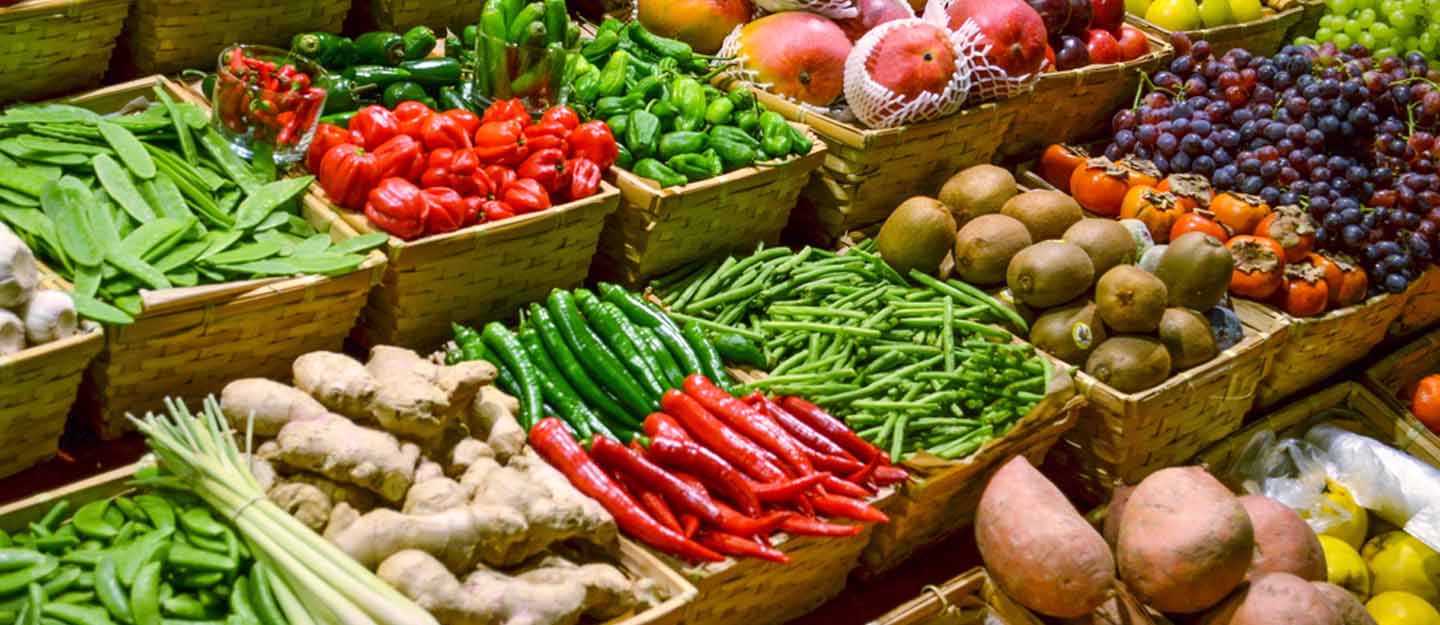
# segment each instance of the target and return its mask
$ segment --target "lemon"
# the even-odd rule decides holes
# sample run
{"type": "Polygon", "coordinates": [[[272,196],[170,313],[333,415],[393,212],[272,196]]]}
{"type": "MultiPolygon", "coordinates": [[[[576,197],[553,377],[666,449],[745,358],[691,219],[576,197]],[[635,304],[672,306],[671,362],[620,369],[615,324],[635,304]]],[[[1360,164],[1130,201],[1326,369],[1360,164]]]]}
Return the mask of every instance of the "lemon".
{"type": "Polygon", "coordinates": [[[1368,512],[1356,502],[1350,492],[1342,485],[1327,478],[1325,496],[1332,502],[1351,516],[1347,521],[1334,525],[1326,529],[1322,534],[1336,537],[1346,542],[1354,549],[1360,549],[1365,539],[1368,529],[1368,512]]]}
{"type": "Polygon", "coordinates": [[[1369,598],[1371,585],[1370,574],[1365,562],[1357,551],[1346,542],[1333,536],[1321,535],[1319,539],[1325,556],[1328,582],[1345,589],[1362,602],[1369,598]]]}
{"type": "Polygon", "coordinates": [[[1202,24],[1198,6],[1194,0],[1155,0],[1148,9],[1145,15],[1146,20],[1162,28],[1173,31],[1185,31],[1197,29],[1202,24]]]}
{"type": "Polygon", "coordinates": [[[1228,0],[1232,23],[1244,23],[1258,20],[1262,15],[1261,0],[1228,0]]]}
{"type": "Polygon", "coordinates": [[[1366,603],[1366,609],[1379,625],[1440,625],[1440,612],[1420,597],[1405,592],[1392,591],[1379,594],[1366,603]]]}
{"type": "Polygon", "coordinates": [[[1207,28],[1212,28],[1224,25],[1229,24],[1231,20],[1231,15],[1229,5],[1229,0],[1201,0],[1199,10],[1203,25],[1207,28]]]}
{"type": "Polygon", "coordinates": [[[1389,591],[1401,591],[1415,595],[1433,604],[1440,603],[1440,566],[1440,555],[1417,539],[1401,531],[1392,531],[1375,537],[1365,544],[1361,553],[1370,570],[1372,582],[1371,591],[1376,595],[1389,591]]]}

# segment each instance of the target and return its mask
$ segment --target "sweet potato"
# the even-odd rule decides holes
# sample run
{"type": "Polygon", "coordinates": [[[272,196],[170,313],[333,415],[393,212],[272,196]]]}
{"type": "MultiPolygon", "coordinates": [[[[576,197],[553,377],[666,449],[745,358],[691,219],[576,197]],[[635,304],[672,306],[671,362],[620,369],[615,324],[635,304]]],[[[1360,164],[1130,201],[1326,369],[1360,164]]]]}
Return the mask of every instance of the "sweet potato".
{"type": "Polygon", "coordinates": [[[1118,539],[1121,517],[1122,519],[1125,506],[1134,488],[1133,486],[1120,486],[1115,489],[1111,500],[1107,509],[1102,531],[1104,539],[1111,548],[1115,547],[1118,539]]]}
{"type": "Polygon", "coordinates": [[[1247,495],[1239,498],[1251,521],[1255,537],[1255,553],[1250,566],[1249,576],[1254,577],[1261,574],[1275,572],[1289,573],[1308,581],[1322,581],[1326,579],[1327,569],[1323,550],[1315,533],[1298,513],[1274,499],[1259,495],[1247,495]]]}
{"type": "Polygon", "coordinates": [[[1115,582],[1113,557],[1100,534],[1086,522],[1060,491],[1022,456],[1010,460],[993,475],[981,497],[975,521],[977,543],[983,559],[1002,590],[1031,610],[1054,617],[1071,618],[1089,615],[1106,601],[1115,582]]]}
{"type": "Polygon", "coordinates": [[[1233,613],[1228,625],[1342,625],[1342,621],[1323,594],[1307,581],[1287,573],[1265,573],[1253,578],[1233,613]]]}
{"type": "Polygon", "coordinates": [[[1163,612],[1188,614],[1202,611],[1217,604],[1244,579],[1250,563],[1254,546],[1253,528],[1244,508],[1229,490],[1200,467],[1178,467],[1161,470],[1149,476],[1135,488],[1124,508],[1116,550],[1120,575],[1141,601],[1163,612]]]}
{"type": "Polygon", "coordinates": [[[1364,606],[1355,596],[1339,586],[1327,582],[1313,581],[1312,584],[1329,603],[1334,610],[1339,616],[1341,625],[1377,625],[1377,623],[1364,606]]]}

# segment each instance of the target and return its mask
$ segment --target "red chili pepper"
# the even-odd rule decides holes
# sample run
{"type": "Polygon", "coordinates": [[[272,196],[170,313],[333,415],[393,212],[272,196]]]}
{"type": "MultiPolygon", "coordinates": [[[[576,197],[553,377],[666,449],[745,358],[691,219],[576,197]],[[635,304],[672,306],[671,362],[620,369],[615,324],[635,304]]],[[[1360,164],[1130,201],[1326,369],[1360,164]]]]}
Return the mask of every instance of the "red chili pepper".
{"type": "Polygon", "coordinates": [[[230,72],[237,77],[241,77],[248,72],[248,66],[244,63],[243,50],[239,49],[235,49],[230,53],[228,63],[230,72]]]}
{"type": "Polygon", "coordinates": [[[870,479],[879,465],[880,456],[875,456],[861,469],[845,476],[845,480],[851,483],[863,485],[870,479]]]}
{"type": "Polygon", "coordinates": [[[568,129],[574,129],[579,123],[579,117],[569,106],[557,105],[545,111],[541,118],[541,123],[557,123],[568,129]]]}
{"type": "Polygon", "coordinates": [[[390,234],[407,240],[420,236],[424,229],[429,205],[420,189],[408,181],[400,178],[388,178],[384,180],[369,193],[369,200],[364,207],[367,218],[378,227],[390,234]]]}
{"type": "Polygon", "coordinates": [[[860,500],[834,494],[827,494],[819,495],[811,494],[808,498],[816,510],[827,515],[842,517],[864,522],[886,523],[890,520],[884,513],[860,500]]]}
{"type": "MultiPolygon", "coordinates": [[[[674,436],[658,435],[652,438],[648,451],[657,462],[673,470],[682,471],[695,475],[714,489],[734,502],[748,515],[757,515],[761,510],[760,501],[752,487],[738,471],[713,452],[689,440],[688,436],[682,439],[674,436]]],[[[650,418],[646,422],[648,432],[650,418]]]]}
{"type": "Polygon", "coordinates": [[[502,201],[496,200],[487,200],[482,203],[481,207],[487,221],[499,221],[517,216],[510,206],[502,201]]]}
{"type": "Polygon", "coordinates": [[[523,102],[517,98],[507,100],[498,100],[492,103],[484,112],[482,118],[482,124],[497,121],[517,121],[522,127],[530,125],[532,120],[523,102]]]}
{"type": "Polygon", "coordinates": [[[615,518],[618,525],[633,537],[658,549],[689,559],[701,561],[722,561],[723,556],[692,541],[661,524],[644,512],[637,501],[622,490],[586,453],[575,441],[559,419],[548,416],[532,427],[529,433],[529,443],[548,463],[565,475],[578,490],[599,502],[615,518]]]}
{"type": "Polygon", "coordinates": [[[841,421],[830,415],[814,404],[798,397],[784,397],[780,404],[797,418],[854,455],[858,459],[867,461],[878,454],[882,454],[882,465],[891,464],[888,454],[860,437],[841,421]]]}
{"type": "Polygon", "coordinates": [[[340,144],[331,148],[322,159],[317,177],[321,185],[331,200],[344,207],[359,211],[364,207],[371,189],[375,187],[380,179],[380,172],[377,160],[374,155],[357,146],[349,144],[340,144]]]}
{"type": "Polygon", "coordinates": [[[874,472],[874,478],[878,486],[883,486],[903,482],[908,479],[909,475],[907,471],[900,467],[894,466],[881,465],[876,468],[874,472]]]}
{"type": "MultiPolygon", "coordinates": [[[[625,479],[629,476],[622,473],[612,472],[611,475],[631,490],[651,514],[660,522],[671,529],[678,532],[683,531],[676,517],[663,497],[651,490],[644,488],[634,479],[625,479]]],[[[632,448],[639,444],[632,441],[632,448]]]]}
{"type": "Polygon", "coordinates": [[[645,458],[610,438],[597,434],[591,440],[591,454],[594,459],[610,469],[627,474],[638,481],[641,485],[658,493],[674,505],[697,515],[704,521],[730,532],[747,535],[763,532],[777,525],[784,518],[777,518],[772,515],[758,519],[737,514],[728,514],[718,506],[707,493],[682,480],[645,458]]]}
{"type": "Polygon", "coordinates": [[[551,208],[551,201],[547,192],[537,181],[527,178],[518,178],[505,189],[503,196],[504,201],[520,214],[535,212],[551,208]]]}
{"type": "Polygon", "coordinates": [[[679,391],[672,389],[662,396],[662,406],[667,414],[673,416],[693,436],[718,455],[749,476],[765,482],[772,482],[787,479],[786,473],[766,457],[763,449],[731,428],[706,410],[701,403],[679,391]]]}
{"type": "Polygon", "coordinates": [[[618,147],[610,128],[603,121],[595,120],[581,124],[574,128],[566,138],[571,147],[571,156],[587,158],[596,164],[603,170],[608,170],[615,162],[619,154],[618,147]]]}
{"type": "MultiPolygon", "coordinates": [[[[808,425],[777,403],[760,392],[757,407],[764,410],[769,416],[798,442],[823,455],[833,456],[856,462],[857,467],[861,464],[853,455],[808,425]]],[[[846,471],[852,471],[857,470],[852,468],[846,471]]]]}
{"type": "Polygon", "coordinates": [[[424,170],[425,162],[425,157],[422,146],[414,139],[407,135],[401,134],[392,138],[374,150],[381,173],[381,178],[398,177],[413,181],[418,179],[424,170]]]}
{"type": "Polygon", "coordinates": [[[452,189],[443,187],[431,187],[423,190],[422,194],[428,205],[426,216],[426,235],[440,234],[455,231],[464,225],[465,219],[465,210],[464,199],[459,193],[452,189]]]}
{"type": "Polygon", "coordinates": [[[480,118],[470,111],[462,109],[453,109],[442,113],[443,116],[450,118],[457,123],[463,128],[467,135],[473,135],[481,123],[480,118]]]}
{"type": "Polygon", "coordinates": [[[768,483],[758,483],[749,485],[759,500],[766,503],[784,503],[797,500],[807,491],[811,490],[823,481],[827,474],[819,473],[812,474],[794,479],[768,483]]]}
{"type": "Polygon", "coordinates": [[[514,183],[517,178],[514,171],[503,166],[495,165],[490,165],[482,169],[492,182],[492,199],[498,199],[503,197],[504,192],[514,183]]]}
{"type": "Polygon", "coordinates": [[[277,134],[275,140],[277,145],[291,145],[298,140],[297,132],[298,120],[294,112],[287,111],[277,115],[277,122],[281,129],[277,134]]]}
{"type": "Polygon", "coordinates": [[[807,456],[818,471],[824,471],[843,475],[847,475],[864,469],[866,464],[858,461],[824,454],[806,448],[807,456]]]}
{"type": "Polygon", "coordinates": [[[648,415],[643,425],[644,433],[653,439],[664,437],[671,437],[677,440],[694,442],[681,424],[668,414],[657,412],[648,415]]]}
{"type": "Polygon", "coordinates": [[[698,543],[723,554],[741,557],[754,557],[781,564],[789,564],[791,561],[788,555],[772,548],[740,537],[729,533],[707,529],[698,531],[695,539],[698,543]]]}
{"type": "Polygon", "coordinates": [[[395,114],[379,105],[372,105],[362,108],[351,120],[349,126],[350,130],[358,132],[363,140],[365,149],[373,150],[395,136],[401,134],[400,123],[395,114]]]}
{"type": "Polygon", "coordinates": [[[829,473],[821,473],[824,478],[820,483],[829,491],[841,495],[863,499],[867,498],[873,494],[861,486],[829,473]]]}
{"type": "Polygon", "coordinates": [[[517,170],[517,176],[522,179],[527,178],[535,180],[549,193],[556,193],[564,190],[569,184],[568,168],[566,168],[564,154],[561,150],[552,148],[531,152],[517,170]]]}
{"type": "Polygon", "coordinates": [[[795,535],[832,537],[851,537],[860,534],[864,528],[860,525],[846,525],[829,523],[816,519],[797,515],[793,515],[780,525],[780,529],[787,533],[795,535]]]}
{"type": "Polygon", "coordinates": [[[570,175],[570,184],[567,198],[572,201],[586,198],[595,195],[599,190],[601,175],[601,169],[597,164],[587,158],[580,157],[570,159],[566,165],[570,175]]]}
{"type": "Polygon", "coordinates": [[[523,161],[528,152],[528,148],[523,132],[523,127],[516,121],[484,122],[476,131],[473,144],[482,161],[489,164],[515,165],[523,161]]]}
{"type": "Polygon", "coordinates": [[[452,148],[457,150],[470,148],[472,144],[470,138],[461,123],[452,118],[444,115],[432,114],[425,122],[422,130],[423,142],[428,149],[452,148]]]}
{"type": "Polygon", "coordinates": [[[807,475],[815,472],[813,467],[797,443],[781,428],[766,416],[713,384],[708,378],[699,374],[692,374],[685,379],[684,384],[686,392],[732,427],[778,456],[800,475],[807,475]]]}
{"type": "Polygon", "coordinates": [[[680,521],[683,528],[684,535],[688,538],[693,538],[697,533],[700,526],[700,521],[698,517],[689,513],[684,513],[680,515],[680,521]]]}
{"type": "Polygon", "coordinates": [[[307,150],[305,161],[307,169],[313,173],[319,173],[321,161],[330,148],[336,145],[354,142],[349,131],[346,129],[334,124],[323,123],[318,126],[310,145],[307,150]]]}

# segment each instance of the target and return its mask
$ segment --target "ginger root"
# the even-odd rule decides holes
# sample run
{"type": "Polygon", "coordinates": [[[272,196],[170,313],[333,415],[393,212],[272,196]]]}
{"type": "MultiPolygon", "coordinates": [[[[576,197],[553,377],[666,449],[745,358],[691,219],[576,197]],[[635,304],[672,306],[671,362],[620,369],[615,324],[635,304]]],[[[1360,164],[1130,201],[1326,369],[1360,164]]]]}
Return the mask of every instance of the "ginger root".
{"type": "Polygon", "coordinates": [[[483,387],[475,398],[466,426],[474,437],[485,441],[493,450],[496,457],[504,462],[524,448],[527,438],[525,430],[520,426],[516,415],[520,409],[518,399],[503,392],[492,385],[483,387]]]}
{"type": "Polygon", "coordinates": [[[461,475],[473,464],[483,458],[495,459],[497,455],[494,449],[486,443],[474,438],[464,438],[454,445],[451,449],[446,467],[445,474],[453,477],[461,475]]]}
{"type": "Polygon", "coordinates": [[[464,487],[457,481],[443,476],[438,478],[418,482],[408,491],[402,511],[408,515],[435,514],[451,509],[468,505],[469,495],[464,487]]]}
{"type": "Polygon", "coordinates": [[[324,491],[314,485],[298,482],[282,482],[271,487],[267,492],[267,498],[311,529],[318,532],[324,528],[331,515],[333,505],[331,500],[324,491]]]}
{"type": "Polygon", "coordinates": [[[274,458],[291,467],[316,472],[335,480],[354,484],[375,492],[388,501],[399,503],[411,486],[421,450],[412,443],[403,443],[391,434],[357,425],[342,416],[331,414],[323,418],[289,422],[281,429],[275,441],[278,446],[274,458]]]}
{"type": "Polygon", "coordinates": [[[246,378],[230,382],[222,390],[220,403],[221,411],[235,430],[242,433],[246,431],[247,422],[253,414],[254,432],[258,436],[275,437],[286,423],[291,421],[322,418],[330,412],[318,401],[299,389],[264,378],[246,378]]]}
{"type": "Polygon", "coordinates": [[[373,348],[366,369],[380,385],[370,407],[372,416],[388,431],[419,440],[433,439],[444,433],[450,423],[458,422],[482,386],[492,382],[498,373],[494,366],[483,362],[467,362],[449,366],[438,366],[408,349],[382,345],[373,348]]]}
{"type": "Polygon", "coordinates": [[[319,351],[302,355],[291,364],[295,387],[308,394],[332,411],[360,422],[371,421],[369,406],[378,391],[378,383],[363,365],[346,355],[332,352],[319,351]]]}

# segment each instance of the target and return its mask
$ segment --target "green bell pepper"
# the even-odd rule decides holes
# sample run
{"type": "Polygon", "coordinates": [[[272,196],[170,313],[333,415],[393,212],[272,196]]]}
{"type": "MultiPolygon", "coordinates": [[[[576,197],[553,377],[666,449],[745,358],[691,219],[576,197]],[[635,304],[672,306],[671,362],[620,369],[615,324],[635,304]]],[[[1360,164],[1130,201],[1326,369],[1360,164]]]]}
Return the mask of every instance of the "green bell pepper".
{"type": "Polygon", "coordinates": [[[767,111],[761,115],[759,121],[762,135],[761,144],[762,151],[770,158],[779,158],[789,154],[792,146],[792,139],[789,124],[780,114],[772,111],[767,111]]]}
{"type": "Polygon", "coordinates": [[[599,88],[599,94],[601,98],[619,95],[625,86],[626,70],[630,57],[624,50],[617,50],[610,55],[609,59],[601,70],[599,88]]]}
{"type": "Polygon", "coordinates": [[[601,97],[596,103],[593,112],[593,118],[608,118],[618,114],[628,113],[640,107],[643,103],[643,99],[638,94],[632,93],[622,97],[601,97]]]}
{"type": "Polygon", "coordinates": [[[717,176],[723,173],[723,164],[717,153],[711,149],[703,153],[697,153],[681,154],[667,160],[666,165],[692,182],[717,176]]]}
{"type": "Polygon", "coordinates": [[[688,76],[683,76],[675,79],[671,86],[669,101],[677,109],[677,116],[675,125],[677,130],[700,130],[704,127],[707,103],[702,88],[698,80],[688,76]]]}
{"type": "Polygon", "coordinates": [[[664,134],[659,141],[657,151],[659,160],[668,161],[673,157],[683,154],[698,153],[705,150],[708,144],[709,136],[702,132],[690,131],[675,131],[664,134]]]}
{"type": "Polygon", "coordinates": [[[656,151],[660,133],[660,119],[653,114],[642,109],[630,111],[625,137],[625,143],[636,157],[643,159],[653,155],[656,151]]]}
{"type": "Polygon", "coordinates": [[[733,103],[727,98],[722,97],[711,100],[706,110],[705,117],[705,121],[711,125],[719,125],[729,123],[732,117],[732,113],[734,109],[733,103]]]}
{"type": "Polygon", "coordinates": [[[592,72],[581,74],[576,80],[574,84],[574,98],[576,101],[587,105],[594,104],[598,98],[600,77],[598,72],[592,72]]]}
{"type": "Polygon", "coordinates": [[[618,154],[615,164],[618,168],[626,169],[630,168],[634,162],[633,154],[625,146],[623,143],[617,143],[618,154]]]}
{"type": "Polygon", "coordinates": [[[605,122],[610,129],[613,137],[624,137],[628,124],[629,118],[628,114],[617,114],[606,119],[605,122]]]}
{"type": "Polygon", "coordinates": [[[645,158],[636,162],[632,170],[635,175],[655,180],[662,188],[681,185],[688,183],[686,177],[678,173],[663,163],[649,158],[645,158]]]}
{"type": "Polygon", "coordinates": [[[435,32],[426,25],[417,25],[404,33],[402,37],[404,44],[404,59],[412,61],[422,59],[429,55],[437,43],[437,37],[435,32]]]}
{"type": "Polygon", "coordinates": [[[613,32],[599,32],[594,38],[581,48],[581,53],[591,64],[597,64],[611,55],[616,49],[620,40],[619,35],[613,32]]]}
{"type": "Polygon", "coordinates": [[[752,133],[759,129],[759,113],[752,108],[747,109],[742,109],[735,116],[734,125],[746,133],[752,133]]]}
{"type": "Polygon", "coordinates": [[[397,33],[382,31],[364,33],[355,39],[355,63],[365,65],[394,66],[405,60],[405,39],[397,33]]]}
{"type": "Polygon", "coordinates": [[[347,37],[330,33],[317,31],[297,34],[292,38],[291,45],[292,51],[312,59],[328,69],[342,69],[354,62],[356,51],[354,41],[347,37]]]}
{"type": "Polygon", "coordinates": [[[754,147],[726,138],[712,136],[709,145],[721,158],[726,171],[731,171],[752,165],[759,157],[754,147]]]}

